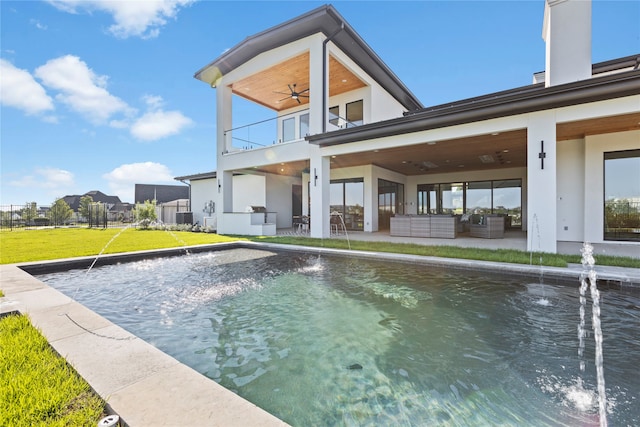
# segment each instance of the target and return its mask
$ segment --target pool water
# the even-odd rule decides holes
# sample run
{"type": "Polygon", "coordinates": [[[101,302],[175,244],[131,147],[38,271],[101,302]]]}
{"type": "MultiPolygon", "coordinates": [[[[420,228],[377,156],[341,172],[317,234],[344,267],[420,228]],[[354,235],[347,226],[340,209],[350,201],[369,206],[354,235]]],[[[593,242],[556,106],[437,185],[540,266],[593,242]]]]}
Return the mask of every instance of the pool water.
{"type": "MultiPolygon", "coordinates": [[[[248,249],[235,249],[176,257],[140,261],[111,266],[44,275],[40,279],[293,426],[362,426],[367,425],[442,426],[507,425],[520,426],[599,425],[591,319],[587,319],[587,336],[583,358],[578,358],[579,284],[559,285],[540,284],[528,279],[463,273],[424,265],[348,257],[248,249]],[[580,372],[580,360],[586,362],[585,372],[580,372]]],[[[640,353],[640,302],[637,291],[601,291],[601,317],[604,336],[604,360],[609,426],[640,425],[640,376],[637,372],[640,353]]]]}

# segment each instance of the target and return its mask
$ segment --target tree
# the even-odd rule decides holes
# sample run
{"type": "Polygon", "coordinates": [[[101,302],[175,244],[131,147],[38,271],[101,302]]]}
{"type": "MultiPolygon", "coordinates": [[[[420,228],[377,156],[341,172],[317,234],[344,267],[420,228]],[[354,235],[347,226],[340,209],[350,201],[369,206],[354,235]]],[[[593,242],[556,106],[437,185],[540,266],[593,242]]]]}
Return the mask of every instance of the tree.
{"type": "Polygon", "coordinates": [[[88,219],[90,215],[90,206],[92,202],[93,204],[93,199],[90,195],[86,195],[81,197],[79,204],[78,212],[80,216],[86,219],[88,219]]]}
{"type": "Polygon", "coordinates": [[[137,204],[134,209],[134,216],[135,220],[143,229],[147,229],[151,223],[157,219],[156,206],[156,200],[151,201],[147,200],[142,204],[137,204]]]}
{"type": "Polygon", "coordinates": [[[25,203],[25,207],[21,210],[20,214],[21,218],[25,223],[26,224],[30,224],[38,215],[36,202],[32,202],[30,203],[25,203]]]}
{"type": "Polygon", "coordinates": [[[67,203],[61,198],[55,201],[52,205],[50,210],[48,214],[49,218],[54,225],[62,225],[73,216],[73,211],[67,203]]]}

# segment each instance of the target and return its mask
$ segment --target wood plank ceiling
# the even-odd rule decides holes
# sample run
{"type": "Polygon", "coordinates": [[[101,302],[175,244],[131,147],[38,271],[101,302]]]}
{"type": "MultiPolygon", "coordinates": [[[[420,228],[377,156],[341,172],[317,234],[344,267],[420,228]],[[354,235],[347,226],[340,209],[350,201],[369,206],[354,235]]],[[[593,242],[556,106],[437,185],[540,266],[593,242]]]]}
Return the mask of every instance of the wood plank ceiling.
{"type": "MultiPolygon", "coordinates": [[[[331,169],[372,164],[406,175],[415,175],[521,167],[526,167],[526,128],[507,132],[419,144],[398,148],[381,149],[338,156],[331,159],[331,169]]],[[[308,104],[310,94],[309,87],[309,52],[305,52],[232,84],[232,93],[278,112],[301,105],[308,104]],[[295,86],[295,92],[303,92],[299,101],[291,98],[289,88],[295,86]]],[[[557,124],[557,141],[583,138],[590,135],[640,129],[640,113],[557,124]]],[[[360,79],[331,55],[329,65],[329,95],[333,96],[367,86],[360,79]]],[[[279,163],[260,167],[253,170],[283,175],[298,176],[310,166],[308,160],[283,164],[279,163]]]]}
{"type": "MultiPolygon", "coordinates": [[[[310,95],[309,86],[309,65],[310,53],[306,52],[233,83],[231,87],[234,94],[278,112],[301,105],[308,104],[310,95]],[[303,96],[298,98],[300,102],[291,98],[289,87],[293,88],[295,84],[295,91],[299,93],[304,91],[303,96]]],[[[334,96],[360,88],[365,87],[365,83],[341,63],[332,56],[329,57],[329,96],[334,96]]]]}

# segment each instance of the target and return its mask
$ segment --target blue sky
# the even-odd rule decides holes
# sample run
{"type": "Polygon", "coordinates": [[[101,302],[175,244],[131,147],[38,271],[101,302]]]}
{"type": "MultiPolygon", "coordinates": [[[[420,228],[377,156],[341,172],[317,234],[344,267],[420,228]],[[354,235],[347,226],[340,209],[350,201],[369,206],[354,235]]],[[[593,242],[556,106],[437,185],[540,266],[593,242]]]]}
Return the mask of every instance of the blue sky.
{"type": "MultiPolygon", "coordinates": [[[[326,3],[313,1],[204,1],[177,0],[141,1],[80,0],[48,1],[4,1],[0,1],[1,192],[0,204],[51,203],[58,197],[98,190],[133,203],[134,183],[178,184],[173,177],[215,170],[215,91],[193,77],[193,73],[245,38],[326,3]]],[[[534,72],[544,70],[544,45],[541,34],[544,0],[528,1],[419,1],[401,2],[338,1],[332,4],[426,107],[529,84],[534,72]]],[[[640,53],[640,1],[593,0],[593,62],[597,62],[640,53]]]]}

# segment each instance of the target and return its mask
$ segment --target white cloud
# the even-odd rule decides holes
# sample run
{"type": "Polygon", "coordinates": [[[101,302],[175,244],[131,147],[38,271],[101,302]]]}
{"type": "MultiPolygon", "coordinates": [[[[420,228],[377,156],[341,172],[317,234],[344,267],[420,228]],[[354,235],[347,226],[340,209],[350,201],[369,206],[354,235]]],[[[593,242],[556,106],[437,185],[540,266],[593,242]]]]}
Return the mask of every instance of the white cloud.
{"type": "Polygon", "coordinates": [[[141,98],[147,105],[150,111],[151,110],[157,110],[161,108],[164,104],[164,102],[163,98],[159,96],[149,95],[145,95],[141,98]]]}
{"type": "Polygon", "coordinates": [[[160,110],[148,112],[134,122],[130,130],[131,134],[140,140],[149,141],[157,140],[165,137],[177,134],[184,128],[192,124],[192,120],[178,111],[165,111],[160,110]]]}
{"type": "Polygon", "coordinates": [[[31,19],[30,22],[30,24],[34,25],[37,29],[43,30],[47,30],[48,27],[39,21],[35,19],[31,19]]]}
{"type": "Polygon", "coordinates": [[[60,197],[68,194],[72,194],[75,187],[75,181],[73,173],[62,169],[48,167],[35,169],[33,173],[22,177],[18,180],[9,181],[9,185],[14,187],[27,188],[31,191],[35,189],[46,190],[48,196],[55,197],[60,197]]]}
{"type": "Polygon", "coordinates": [[[113,115],[118,113],[131,114],[132,110],[124,101],[108,92],[106,88],[108,77],[96,75],[79,57],[71,55],[67,55],[50,60],[35,70],[35,75],[42,81],[44,85],[59,92],[55,98],[64,103],[74,110],[85,116],[90,121],[97,124],[105,122],[113,115]]]}
{"type": "Polygon", "coordinates": [[[181,8],[185,7],[194,2],[194,0],[149,0],[127,1],[99,0],[49,0],[51,4],[60,10],[70,13],[100,11],[112,15],[115,23],[109,27],[109,32],[118,38],[127,38],[133,36],[144,38],[153,38],[158,36],[161,27],[166,24],[168,19],[174,19],[181,8]]]}
{"type": "Polygon", "coordinates": [[[118,195],[122,201],[133,202],[134,198],[135,184],[138,183],[152,184],[174,182],[173,176],[167,166],[159,163],[151,162],[145,162],[141,163],[124,164],[107,173],[102,176],[107,182],[112,193],[118,195]]]}
{"type": "Polygon", "coordinates": [[[16,67],[7,60],[0,59],[0,74],[2,77],[0,80],[0,101],[4,105],[16,108],[21,110],[28,114],[35,114],[44,112],[54,110],[54,106],[52,98],[48,96],[45,90],[33,77],[28,71],[16,67]]]}

